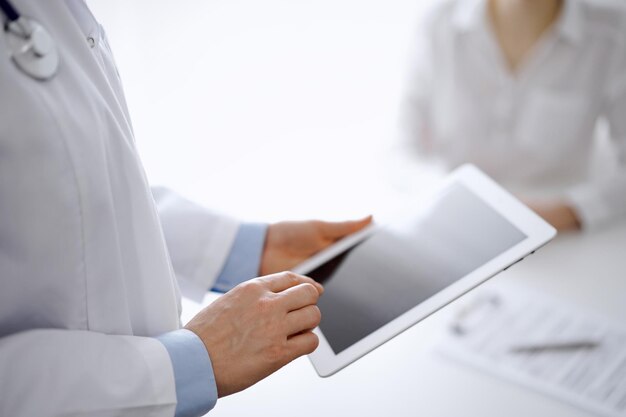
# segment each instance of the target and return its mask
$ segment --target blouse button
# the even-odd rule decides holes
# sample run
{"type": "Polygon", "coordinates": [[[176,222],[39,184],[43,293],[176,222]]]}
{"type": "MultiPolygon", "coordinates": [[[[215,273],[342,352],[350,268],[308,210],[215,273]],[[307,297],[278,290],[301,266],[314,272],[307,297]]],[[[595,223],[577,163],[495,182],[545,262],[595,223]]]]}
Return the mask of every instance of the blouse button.
{"type": "Polygon", "coordinates": [[[95,39],[93,37],[89,36],[88,38],[87,36],[87,42],[91,49],[95,47],[95,39]]]}

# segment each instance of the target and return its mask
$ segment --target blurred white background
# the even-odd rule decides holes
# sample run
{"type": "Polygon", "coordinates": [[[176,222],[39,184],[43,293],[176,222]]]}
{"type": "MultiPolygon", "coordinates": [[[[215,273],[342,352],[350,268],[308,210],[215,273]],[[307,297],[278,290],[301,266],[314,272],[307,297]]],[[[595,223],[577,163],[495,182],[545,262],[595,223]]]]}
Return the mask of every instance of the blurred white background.
{"type": "Polygon", "coordinates": [[[124,83],[138,143],[151,182],[165,184],[206,205],[246,219],[269,221],[287,218],[319,217],[330,219],[367,214],[394,204],[398,189],[415,186],[405,179],[419,169],[391,152],[395,142],[397,114],[412,32],[425,1],[407,0],[317,0],[313,2],[227,0],[89,0],[89,4],[107,31],[124,83]]]}

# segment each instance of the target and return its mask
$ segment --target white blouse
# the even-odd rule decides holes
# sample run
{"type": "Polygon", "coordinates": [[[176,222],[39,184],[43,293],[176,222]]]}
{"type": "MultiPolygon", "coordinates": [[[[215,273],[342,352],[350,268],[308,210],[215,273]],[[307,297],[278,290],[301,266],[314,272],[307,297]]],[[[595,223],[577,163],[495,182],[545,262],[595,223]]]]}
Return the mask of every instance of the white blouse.
{"type": "Polygon", "coordinates": [[[444,0],[436,4],[421,23],[416,46],[413,50],[409,89],[404,115],[410,138],[422,154],[439,158],[451,167],[467,162],[476,164],[499,181],[537,186],[549,183],[565,184],[561,197],[575,208],[585,228],[592,228],[626,215],[626,10],[617,6],[600,5],[588,0],[566,0],[559,19],[514,74],[509,70],[488,21],[486,0],[444,0]],[[596,123],[601,118],[606,118],[619,166],[616,171],[601,179],[590,179],[588,171],[596,123]]]}

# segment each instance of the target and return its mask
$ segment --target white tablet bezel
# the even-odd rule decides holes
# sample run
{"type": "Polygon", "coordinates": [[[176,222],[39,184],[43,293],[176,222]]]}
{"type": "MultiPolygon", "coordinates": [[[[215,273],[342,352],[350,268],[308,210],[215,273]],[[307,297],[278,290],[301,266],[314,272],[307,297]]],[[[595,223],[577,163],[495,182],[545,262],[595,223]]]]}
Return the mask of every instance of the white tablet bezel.
{"type": "MultiPolygon", "coordinates": [[[[319,347],[309,357],[319,375],[325,377],[333,374],[435,312],[490,278],[514,264],[550,241],[556,234],[556,230],[518,200],[475,167],[471,165],[465,165],[452,172],[442,183],[439,191],[454,183],[461,184],[469,189],[528,237],[524,240],[416,306],[359,341],[338,354],[333,352],[322,331],[318,327],[314,331],[320,339],[319,347]]],[[[340,241],[296,267],[293,271],[304,275],[376,232],[380,226],[373,225],[340,241]]]]}

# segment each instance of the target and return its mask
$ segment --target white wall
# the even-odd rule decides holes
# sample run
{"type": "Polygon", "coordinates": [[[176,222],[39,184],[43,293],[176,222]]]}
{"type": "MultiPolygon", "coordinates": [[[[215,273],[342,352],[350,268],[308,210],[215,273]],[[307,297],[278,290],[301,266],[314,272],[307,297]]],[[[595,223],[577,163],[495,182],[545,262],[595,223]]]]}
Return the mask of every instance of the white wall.
{"type": "Polygon", "coordinates": [[[392,143],[400,86],[403,79],[410,36],[423,1],[415,0],[317,0],[313,1],[261,0],[88,0],[93,12],[107,30],[125,85],[139,146],[151,181],[167,184],[206,204],[246,218],[266,220],[313,216],[333,218],[371,212],[381,196],[369,193],[375,184],[384,193],[386,176],[377,166],[380,153],[392,143]]]}

